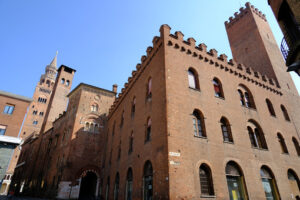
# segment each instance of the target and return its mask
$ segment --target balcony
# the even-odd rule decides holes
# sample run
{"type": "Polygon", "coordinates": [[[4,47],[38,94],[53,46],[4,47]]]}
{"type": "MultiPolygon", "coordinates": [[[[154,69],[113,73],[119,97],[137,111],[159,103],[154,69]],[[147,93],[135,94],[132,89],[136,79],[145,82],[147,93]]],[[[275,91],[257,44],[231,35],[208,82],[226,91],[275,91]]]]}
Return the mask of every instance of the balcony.
{"type": "MultiPolygon", "coordinates": [[[[284,37],[282,40],[281,44],[280,49],[284,58],[286,62],[286,66],[288,66],[287,72],[288,71],[295,71],[300,77],[300,39],[299,35],[293,35],[287,33],[287,31],[284,35],[284,37]]],[[[297,24],[296,29],[297,31],[298,29],[300,34],[300,25],[298,25],[297,24]]]]}
{"type": "Polygon", "coordinates": [[[285,60],[286,61],[288,57],[289,52],[289,48],[285,38],[282,39],[282,40],[280,49],[285,60]]]}

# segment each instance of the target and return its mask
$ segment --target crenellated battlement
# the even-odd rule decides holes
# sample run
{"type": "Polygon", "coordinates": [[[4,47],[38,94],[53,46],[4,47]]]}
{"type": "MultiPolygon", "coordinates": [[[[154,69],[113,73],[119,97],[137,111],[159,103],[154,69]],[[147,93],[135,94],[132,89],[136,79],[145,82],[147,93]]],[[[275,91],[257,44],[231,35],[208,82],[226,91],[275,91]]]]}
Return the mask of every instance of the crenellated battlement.
{"type": "Polygon", "coordinates": [[[124,84],[124,86],[121,90],[121,91],[116,98],[113,104],[109,110],[109,117],[111,114],[118,106],[123,99],[126,94],[127,94],[134,83],[145,69],[150,63],[152,59],[156,54],[161,47],[162,45],[161,37],[155,36],[152,41],[153,45],[154,46],[149,46],[146,50],[146,55],[142,55],[141,58],[141,63],[138,63],[136,66],[136,70],[133,70],[130,77],[128,77],[128,81],[124,84]]]}
{"type": "Polygon", "coordinates": [[[177,49],[181,52],[191,56],[200,61],[208,63],[215,67],[225,71],[226,72],[233,74],[233,75],[246,80],[257,85],[277,94],[282,95],[282,93],[277,89],[280,89],[279,85],[276,85],[276,81],[266,76],[261,74],[260,72],[254,71],[251,67],[247,66],[247,67],[240,63],[236,63],[233,59],[228,60],[228,56],[226,54],[222,54],[218,55],[218,51],[214,49],[207,50],[207,45],[203,43],[196,45],[196,41],[192,38],[189,38],[185,41],[183,37],[185,35],[177,30],[174,34],[170,33],[171,28],[166,25],[162,25],[162,28],[166,29],[165,32],[169,34],[169,38],[164,38],[164,40],[167,40],[167,46],[177,49]]]}
{"type": "Polygon", "coordinates": [[[235,12],[233,17],[229,17],[229,20],[225,22],[225,26],[228,28],[229,27],[236,22],[242,18],[250,12],[254,13],[265,21],[267,21],[265,14],[264,14],[259,10],[252,5],[248,2],[245,5],[245,7],[241,7],[239,10],[239,12],[235,12]]]}
{"type": "MultiPolygon", "coordinates": [[[[109,117],[119,105],[143,71],[150,63],[152,59],[156,54],[163,44],[167,47],[176,49],[181,52],[187,55],[199,60],[199,62],[203,62],[208,63],[212,66],[219,69],[231,74],[237,77],[248,81],[249,82],[272,92],[279,95],[282,95],[279,85],[276,85],[276,81],[263,75],[249,67],[244,66],[243,64],[237,63],[233,59],[228,60],[228,56],[226,54],[222,54],[218,55],[218,51],[214,49],[207,50],[207,45],[203,43],[196,45],[196,40],[193,38],[189,38],[186,40],[184,40],[184,35],[181,31],[177,31],[173,34],[170,33],[171,28],[165,24],[160,27],[160,37],[156,36],[152,39],[153,47],[149,46],[146,50],[146,55],[141,56],[141,63],[136,64],[136,70],[133,70],[130,76],[118,96],[115,100],[109,111],[109,117]]],[[[250,4],[245,4],[249,6],[250,8],[250,4]]]]}

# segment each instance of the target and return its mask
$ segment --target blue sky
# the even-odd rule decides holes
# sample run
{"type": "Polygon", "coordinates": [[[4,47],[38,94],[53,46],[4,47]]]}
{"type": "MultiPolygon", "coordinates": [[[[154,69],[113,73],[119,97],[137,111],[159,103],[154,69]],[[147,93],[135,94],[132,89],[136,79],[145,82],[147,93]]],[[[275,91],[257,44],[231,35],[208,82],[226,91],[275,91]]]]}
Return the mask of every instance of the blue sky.
{"type": "MultiPolygon", "coordinates": [[[[205,43],[209,48],[215,48],[220,54],[224,53],[231,57],[231,53],[224,25],[225,21],[248,1],[242,0],[232,0],[228,1],[214,0],[207,1],[201,0],[153,0],[149,1],[141,0],[52,0],[28,0],[24,1],[16,0],[0,0],[0,48],[1,70],[0,89],[21,95],[32,97],[34,89],[47,64],[49,64],[58,50],[58,65],[64,64],[77,70],[72,87],[73,88],[81,82],[90,84],[110,90],[113,84],[117,82],[120,91],[131,72],[140,61],[141,56],[145,54],[146,48],[152,45],[152,37],[159,34],[159,27],[163,24],[170,24],[172,34],[178,30],[183,31],[185,38],[194,37],[198,43],[205,43]]],[[[266,0],[250,0],[251,3],[265,13],[279,45],[282,38],[282,34],[271,10],[266,0]]],[[[300,87],[299,76],[293,76],[299,91],[300,87]]]]}

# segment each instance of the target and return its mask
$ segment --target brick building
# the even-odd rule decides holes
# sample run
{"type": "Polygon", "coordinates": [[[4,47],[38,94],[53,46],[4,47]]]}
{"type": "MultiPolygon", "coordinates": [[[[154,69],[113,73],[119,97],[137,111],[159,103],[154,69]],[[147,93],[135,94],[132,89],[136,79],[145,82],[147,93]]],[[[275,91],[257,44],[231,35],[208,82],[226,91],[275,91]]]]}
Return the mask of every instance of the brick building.
{"type": "Polygon", "coordinates": [[[0,91],[0,152],[0,194],[6,194],[11,181],[11,178],[13,174],[13,170],[15,165],[16,160],[13,156],[13,153],[16,147],[21,143],[21,139],[19,134],[21,125],[22,125],[28,107],[32,100],[32,99],[23,96],[17,95],[2,91],[0,91]]]}
{"type": "Polygon", "coordinates": [[[234,59],[228,60],[225,54],[219,55],[215,49],[208,50],[204,43],[197,45],[193,38],[184,39],[184,35],[179,31],[171,34],[169,25],[161,25],[160,36],[153,37],[153,46],[147,48],[146,55],[141,57],[141,64],[138,64],[116,99],[114,93],[82,83],[69,94],[70,101],[67,111],[53,123],[53,127],[42,133],[42,137],[28,139],[25,143],[19,163],[32,163],[27,159],[35,160],[34,168],[23,165],[16,169],[14,179],[17,191],[31,195],[54,197],[65,199],[101,196],[106,199],[230,199],[299,199],[300,149],[299,145],[300,119],[299,95],[289,74],[285,72],[284,63],[266,18],[259,10],[248,3],[225,23],[234,59]],[[33,156],[29,156],[31,146],[40,146],[33,156]],[[99,113],[91,118],[87,117],[95,109],[99,113]],[[95,96],[107,101],[97,102],[95,96]],[[94,132],[96,123],[98,131],[94,132]],[[84,93],[87,88],[92,89],[84,93]]]}

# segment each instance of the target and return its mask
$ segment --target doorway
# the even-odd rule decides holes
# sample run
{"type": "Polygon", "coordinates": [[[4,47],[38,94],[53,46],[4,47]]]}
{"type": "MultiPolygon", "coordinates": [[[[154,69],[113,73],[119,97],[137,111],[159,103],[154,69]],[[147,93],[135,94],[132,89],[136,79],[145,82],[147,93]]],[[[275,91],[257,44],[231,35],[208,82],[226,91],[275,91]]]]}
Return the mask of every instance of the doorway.
{"type": "Polygon", "coordinates": [[[95,193],[96,195],[97,179],[97,175],[93,172],[89,171],[85,173],[84,174],[82,177],[80,187],[79,199],[86,200],[91,200],[96,199],[95,193]]]}

